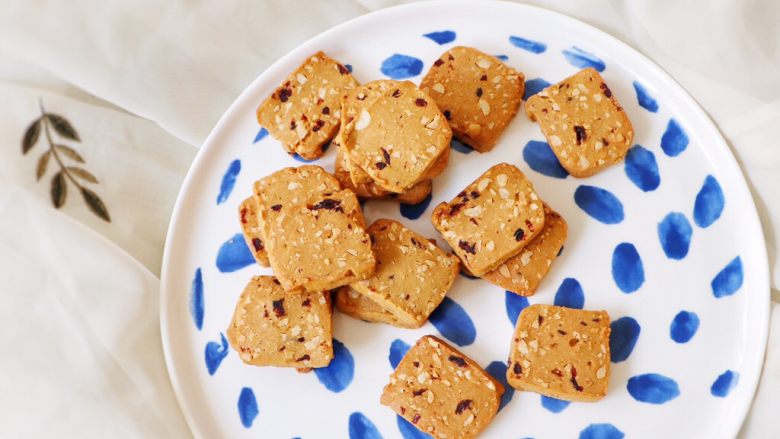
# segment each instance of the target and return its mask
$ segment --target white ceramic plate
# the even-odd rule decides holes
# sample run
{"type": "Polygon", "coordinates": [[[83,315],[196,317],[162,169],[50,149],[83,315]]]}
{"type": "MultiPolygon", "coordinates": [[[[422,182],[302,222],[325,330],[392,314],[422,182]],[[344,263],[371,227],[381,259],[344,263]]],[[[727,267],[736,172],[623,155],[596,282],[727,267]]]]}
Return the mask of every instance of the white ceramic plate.
{"type": "MultiPolygon", "coordinates": [[[[649,437],[729,437],[736,434],[747,411],[759,377],[768,323],[768,275],[764,241],[753,202],[735,161],[718,132],[695,102],[657,66],[619,41],[580,22],[540,9],[510,3],[419,3],[384,10],[341,24],[300,46],[261,74],[227,111],[204,144],[183,185],[170,226],[163,266],[161,308],[162,337],[171,380],[188,423],[198,437],[333,438],[420,437],[378,400],[392,368],[389,362],[422,335],[431,333],[446,337],[490,371],[501,377],[517,311],[528,303],[555,303],[609,310],[613,323],[613,365],[609,396],[597,403],[564,403],[527,392],[508,392],[505,405],[483,437],[586,438],[649,437]],[[560,173],[539,130],[520,113],[491,153],[481,154],[455,147],[448,170],[435,180],[432,203],[402,212],[396,202],[368,202],[364,210],[368,220],[393,217],[428,237],[438,237],[428,220],[432,206],[449,199],[490,166],[503,161],[518,165],[534,183],[541,197],[565,217],[570,227],[566,247],[535,295],[526,301],[486,282],[459,277],[444,304],[421,330],[406,330],[361,322],[339,314],[335,317],[336,356],[330,368],[306,375],[287,369],[245,367],[223,339],[236,300],[251,275],[271,272],[253,264],[240,236],[236,212],[239,202],[250,194],[252,182],[282,167],[300,165],[269,136],[261,139],[254,110],[281,80],[310,54],[320,49],[351,67],[358,80],[407,76],[417,83],[440,53],[455,45],[468,45],[506,58],[506,63],[524,72],[531,88],[561,79],[590,64],[598,67],[633,122],[636,133],[630,159],[593,177],[579,180],[560,173]]],[[[316,163],[332,170],[335,151],[330,151],[316,163]]]]}

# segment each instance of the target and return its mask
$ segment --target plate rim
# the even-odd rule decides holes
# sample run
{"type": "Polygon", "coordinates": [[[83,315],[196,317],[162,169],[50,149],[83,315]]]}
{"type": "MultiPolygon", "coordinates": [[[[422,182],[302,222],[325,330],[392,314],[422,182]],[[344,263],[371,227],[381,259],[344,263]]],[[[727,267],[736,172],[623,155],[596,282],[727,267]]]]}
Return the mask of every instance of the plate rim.
{"type": "MultiPolygon", "coordinates": [[[[749,197],[751,209],[743,214],[749,218],[750,226],[761,244],[755,251],[760,266],[751,267],[758,275],[757,282],[765,291],[766,300],[763,311],[759,317],[760,339],[758,344],[759,354],[746,363],[745,371],[752,372],[750,381],[742,384],[749,389],[749,401],[742,404],[738,414],[726,429],[727,437],[736,437],[740,431],[752,406],[761,377],[768,341],[771,293],[768,257],[765,235],[754,198],[751,193],[745,176],[733,152],[717,126],[695,98],[661,66],[644,54],[619,38],[586,22],[563,13],[542,7],[502,0],[490,0],[477,3],[483,8],[496,8],[509,7],[528,10],[532,13],[546,15],[570,25],[576,26],[586,33],[602,39],[606,38],[619,49],[629,52],[654,75],[662,80],[683,98],[680,103],[690,112],[690,116],[717,135],[717,143],[700,147],[721,149],[730,159],[727,163],[721,163],[725,171],[735,176],[732,188],[741,197],[749,197]]],[[[194,170],[200,168],[215,139],[230,121],[237,108],[245,104],[256,87],[292,59],[299,59],[302,52],[312,51],[309,47],[316,41],[362,21],[380,19],[382,16],[441,5],[473,7],[476,3],[470,0],[428,0],[382,8],[350,19],[329,28],[300,43],[286,54],[278,58],[254,78],[241,92],[223,113],[202,144],[191,164],[177,194],[166,234],[161,265],[160,290],[160,334],[167,373],[179,407],[193,436],[205,438],[188,407],[178,375],[174,373],[175,364],[169,343],[170,328],[168,302],[171,298],[170,275],[172,249],[177,224],[181,221],[183,200],[194,179],[194,170]]]]}

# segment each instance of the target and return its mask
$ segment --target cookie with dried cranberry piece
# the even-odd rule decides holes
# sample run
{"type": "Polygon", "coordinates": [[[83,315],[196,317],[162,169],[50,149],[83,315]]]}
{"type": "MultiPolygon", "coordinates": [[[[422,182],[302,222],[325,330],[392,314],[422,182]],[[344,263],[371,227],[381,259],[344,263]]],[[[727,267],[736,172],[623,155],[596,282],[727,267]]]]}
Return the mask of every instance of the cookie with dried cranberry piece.
{"type": "Polygon", "coordinates": [[[545,214],[545,222],[542,231],[518,254],[510,258],[496,269],[484,274],[482,278],[507,290],[522,296],[530,296],[534,294],[539,284],[548,272],[553,262],[560,252],[567,237],[568,226],[563,217],[545,204],[544,208],[545,214]]]}
{"type": "Polygon", "coordinates": [[[528,99],[525,109],[529,118],[538,123],[549,144],[562,166],[574,177],[588,177],[623,159],[632,143],[634,132],[633,127],[627,115],[600,74],[594,68],[586,68],[556,84],[545,89],[528,99]]]}
{"type": "Polygon", "coordinates": [[[534,190],[533,185],[516,166],[501,163],[490,168],[449,202],[439,204],[432,213],[432,223],[450,245],[463,263],[473,275],[480,276],[497,268],[508,259],[516,255],[532,240],[540,233],[544,226],[544,211],[543,204],[534,190]]]}
{"type": "Polygon", "coordinates": [[[432,97],[447,118],[455,138],[481,152],[486,152],[492,149],[510,122],[516,115],[525,90],[524,75],[496,58],[471,47],[458,46],[451,49],[440,56],[433,64],[419,86],[432,97]]]}
{"type": "Polygon", "coordinates": [[[392,199],[404,204],[415,204],[420,202],[426,198],[431,192],[432,188],[432,180],[428,179],[416,184],[406,191],[400,194],[388,191],[380,187],[373,182],[365,183],[355,184],[350,176],[350,172],[347,168],[345,163],[346,155],[343,151],[343,148],[339,147],[336,160],[334,175],[344,189],[351,189],[361,199],[392,199]]]}
{"type": "Polygon", "coordinates": [[[390,377],[390,383],[384,387],[380,402],[400,415],[421,431],[435,438],[474,438],[487,427],[497,413],[504,390],[503,386],[493,378],[475,362],[439,338],[432,336],[424,336],[407,352],[390,377]]]}
{"type": "Polygon", "coordinates": [[[253,196],[244,200],[239,207],[239,219],[243,235],[248,246],[258,264],[264,267],[269,267],[269,260],[265,248],[257,216],[257,204],[253,196]]]}
{"type": "Polygon", "coordinates": [[[334,137],[339,127],[341,99],[348,92],[357,86],[357,82],[343,65],[320,51],[311,56],[293,72],[283,82],[257,109],[257,119],[259,124],[267,129],[270,134],[281,143],[288,153],[295,153],[308,160],[319,158],[323,153],[323,146],[334,137]]]}
{"type": "Polygon", "coordinates": [[[264,220],[269,213],[279,211],[283,205],[295,204],[305,202],[311,197],[315,197],[323,193],[331,193],[341,190],[340,182],[332,175],[319,166],[313,165],[302,165],[304,166],[284,168],[269,175],[254,183],[254,195],[257,206],[258,220],[262,229],[264,220]]]}
{"type": "Polygon", "coordinates": [[[596,401],[606,396],[610,374],[610,318],[606,311],[589,311],[549,305],[536,304],[525,308],[519,316],[510,349],[507,377],[508,384],[517,389],[536,392],[548,396],[569,401],[596,401]]]}
{"type": "Polygon", "coordinates": [[[365,279],[351,284],[351,288],[355,290],[391,313],[406,324],[413,327],[420,327],[427,321],[428,317],[441,302],[457,276],[459,265],[457,257],[447,254],[428,239],[405,227],[397,221],[386,219],[379,219],[366,229],[372,241],[372,248],[377,261],[377,268],[373,275],[365,279]]]}
{"type": "Polygon", "coordinates": [[[244,363],[259,366],[295,367],[300,369],[326,367],[333,358],[332,329],[332,315],[329,292],[318,292],[289,295],[273,276],[256,276],[251,279],[238,299],[231,323],[227,330],[227,337],[231,345],[244,363]]]}
{"type": "Polygon", "coordinates": [[[376,262],[372,251],[369,237],[365,230],[365,222],[356,195],[349,189],[330,193],[326,192],[311,196],[304,202],[282,204],[277,210],[269,209],[263,218],[262,229],[271,266],[278,279],[286,290],[322,291],[342,286],[367,278],[373,274],[376,262]]]}
{"type": "Polygon", "coordinates": [[[355,318],[372,323],[383,323],[402,328],[414,329],[420,326],[416,324],[411,325],[400,320],[393,314],[358,292],[348,286],[345,286],[336,291],[334,301],[337,309],[341,312],[355,318]]]}
{"type": "Polygon", "coordinates": [[[362,109],[352,121],[348,122],[342,135],[343,145],[349,153],[350,161],[364,170],[376,184],[392,192],[401,193],[428,177],[428,173],[442,154],[450,147],[451,131],[442,114],[431,98],[409,81],[395,83],[371,103],[362,109]]]}

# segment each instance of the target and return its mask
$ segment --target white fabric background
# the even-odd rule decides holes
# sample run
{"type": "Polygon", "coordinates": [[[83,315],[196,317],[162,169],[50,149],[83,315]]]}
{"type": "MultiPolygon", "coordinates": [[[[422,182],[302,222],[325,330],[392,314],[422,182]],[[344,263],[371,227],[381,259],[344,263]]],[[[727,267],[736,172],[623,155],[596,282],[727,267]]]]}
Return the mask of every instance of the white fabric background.
{"type": "MultiPolygon", "coordinates": [[[[244,87],[276,59],[309,37],[352,17],[401,2],[393,0],[224,1],[204,2],[139,0],[69,1],[1,0],[0,5],[0,175],[0,283],[4,300],[0,312],[5,330],[0,333],[0,437],[68,436],[187,437],[189,433],[170,389],[160,347],[158,319],[158,280],[164,235],[178,188],[197,149],[221,114],[244,87]],[[74,190],[60,212],[51,207],[48,176],[36,183],[35,168],[43,143],[22,157],[20,143],[25,129],[39,114],[39,98],[49,111],[67,116],[83,140],[75,145],[100,183],[89,186],[104,200],[113,220],[109,224],[92,215],[74,190]]],[[[776,254],[780,237],[780,141],[775,133],[780,121],[780,3],[773,0],[569,0],[529,2],[571,15],[615,35],[653,59],[681,83],[715,120],[741,164],[759,209],[769,252],[773,289],[778,287],[780,268],[776,254]]],[[[780,306],[780,294],[773,290],[773,325],[762,382],[742,435],[750,438],[780,437],[780,306]]]]}

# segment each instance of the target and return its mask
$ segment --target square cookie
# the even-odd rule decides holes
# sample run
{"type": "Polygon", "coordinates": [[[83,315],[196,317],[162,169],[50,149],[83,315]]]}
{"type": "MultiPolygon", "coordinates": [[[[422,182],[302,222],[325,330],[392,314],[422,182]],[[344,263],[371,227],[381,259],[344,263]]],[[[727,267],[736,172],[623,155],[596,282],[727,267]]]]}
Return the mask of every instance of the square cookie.
{"type": "Polygon", "coordinates": [[[227,330],[227,338],[243,362],[251,365],[307,368],[326,367],[333,357],[332,334],[332,314],[329,293],[322,292],[288,295],[275,278],[271,276],[255,276],[250,280],[238,300],[231,323],[227,330]]]}
{"type": "Polygon", "coordinates": [[[271,267],[284,288],[289,291],[302,289],[306,291],[322,291],[353,283],[371,276],[374,272],[376,263],[357,198],[352,191],[343,190],[337,192],[314,195],[304,202],[280,204],[278,209],[270,208],[263,220],[262,228],[271,267]]]}
{"type": "Polygon", "coordinates": [[[507,290],[523,296],[530,296],[534,294],[539,284],[551,267],[552,262],[556,259],[562,248],[567,236],[568,227],[566,222],[560,215],[545,204],[544,208],[545,214],[545,222],[542,231],[518,254],[510,258],[496,269],[484,274],[482,278],[507,290]]]}
{"type": "Polygon", "coordinates": [[[239,207],[239,217],[240,223],[245,240],[256,261],[263,267],[269,267],[269,260],[265,248],[257,216],[257,204],[253,196],[244,200],[239,207]]]}
{"type": "Polygon", "coordinates": [[[295,153],[308,160],[319,158],[323,153],[323,147],[336,133],[339,127],[341,99],[343,95],[357,86],[357,82],[343,65],[327,56],[322,52],[318,52],[311,56],[286,79],[257,109],[257,119],[259,124],[267,129],[274,138],[281,142],[287,152],[295,153]]]}
{"type": "Polygon", "coordinates": [[[482,276],[487,272],[495,269],[511,257],[519,253],[544,227],[544,213],[543,204],[535,192],[532,184],[517,167],[505,163],[501,163],[490,168],[461,192],[458,196],[448,203],[441,203],[433,210],[432,223],[450,245],[468,270],[476,276],[482,276]]]}
{"type": "Polygon", "coordinates": [[[586,68],[556,84],[546,88],[527,100],[525,109],[530,119],[537,122],[552,149],[562,166],[574,177],[588,177],[623,159],[632,143],[634,133],[632,125],[625,112],[599,73],[594,68],[586,68]]]}
{"type": "Polygon", "coordinates": [[[348,122],[342,137],[343,145],[349,153],[350,162],[364,170],[376,184],[392,192],[401,193],[426,178],[428,172],[443,153],[450,148],[451,132],[449,126],[433,100],[409,81],[395,83],[371,103],[361,110],[353,120],[348,122]]]}
{"type": "Polygon", "coordinates": [[[423,336],[406,354],[390,377],[390,383],[384,387],[380,403],[389,407],[420,430],[436,438],[457,438],[462,439],[476,437],[490,423],[497,413],[504,388],[475,362],[442,340],[432,336],[423,336]]]}
{"type": "Polygon", "coordinates": [[[519,316],[510,349],[507,376],[508,383],[516,389],[531,391],[555,398],[571,401],[597,401],[606,395],[610,373],[610,318],[606,311],[588,311],[549,305],[536,304],[525,308],[519,316]]]}
{"type": "Polygon", "coordinates": [[[419,86],[433,98],[447,119],[455,137],[479,152],[485,152],[491,150],[509,123],[516,115],[525,90],[523,74],[509,67],[498,59],[473,48],[460,46],[451,49],[440,56],[433,64],[419,86]]]}
{"type": "Polygon", "coordinates": [[[376,270],[373,275],[363,280],[351,284],[352,288],[380,306],[394,314],[398,319],[411,326],[421,327],[426,321],[428,317],[441,302],[457,276],[459,267],[457,257],[447,254],[426,238],[412,231],[396,221],[385,219],[378,219],[367,230],[377,262],[376,270]]]}
{"type": "Polygon", "coordinates": [[[411,325],[402,321],[370,299],[354,290],[348,286],[343,286],[335,293],[335,305],[339,311],[352,317],[371,323],[383,323],[402,328],[406,328],[413,329],[419,326],[415,324],[411,325]]]}
{"type": "Polygon", "coordinates": [[[254,183],[254,194],[257,205],[258,219],[262,230],[264,222],[270,211],[278,211],[284,205],[295,204],[305,202],[312,197],[317,197],[324,193],[332,193],[341,190],[340,182],[332,175],[319,166],[313,165],[302,165],[304,166],[284,168],[269,175],[254,183]]]}

